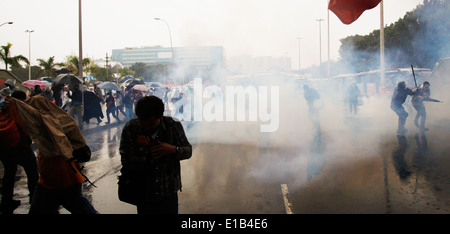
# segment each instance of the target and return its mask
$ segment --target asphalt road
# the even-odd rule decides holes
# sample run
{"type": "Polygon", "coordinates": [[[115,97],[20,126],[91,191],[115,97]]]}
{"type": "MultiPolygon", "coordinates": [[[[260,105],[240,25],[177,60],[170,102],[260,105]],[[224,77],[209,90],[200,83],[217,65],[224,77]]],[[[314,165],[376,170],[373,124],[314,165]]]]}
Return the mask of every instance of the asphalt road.
{"type": "MultiPolygon", "coordinates": [[[[258,123],[213,123],[198,123],[194,125],[186,125],[186,132],[193,146],[193,157],[182,162],[182,176],[183,190],[179,194],[180,213],[189,214],[281,214],[287,213],[302,214],[316,213],[323,214],[334,213],[355,214],[368,213],[372,214],[399,213],[450,213],[450,147],[447,142],[450,137],[450,115],[440,112],[436,106],[429,107],[428,131],[422,135],[412,124],[412,113],[407,124],[409,131],[405,136],[396,136],[396,116],[388,107],[382,112],[375,112],[371,107],[385,102],[377,100],[365,102],[356,116],[331,108],[321,112],[321,134],[315,133],[307,118],[293,115],[282,116],[279,131],[272,133],[260,133],[258,123]]],[[[101,214],[136,214],[136,207],[119,201],[117,195],[117,178],[120,168],[119,140],[123,123],[96,129],[92,123],[85,131],[86,139],[93,152],[92,160],[85,164],[85,173],[96,187],[85,183],[84,193],[101,214]]],[[[14,213],[27,213],[26,194],[26,184],[23,177],[16,184],[16,198],[21,199],[23,203],[14,213]]],[[[68,213],[63,208],[60,213],[68,213]]]]}

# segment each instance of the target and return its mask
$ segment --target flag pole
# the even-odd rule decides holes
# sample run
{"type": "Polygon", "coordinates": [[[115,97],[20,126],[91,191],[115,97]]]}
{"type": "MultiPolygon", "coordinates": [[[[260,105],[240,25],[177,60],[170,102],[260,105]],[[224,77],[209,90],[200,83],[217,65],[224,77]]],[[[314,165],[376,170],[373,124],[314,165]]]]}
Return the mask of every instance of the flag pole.
{"type": "MultiPolygon", "coordinates": [[[[79,55],[78,74],[79,78],[83,81],[80,86],[79,84],[79,88],[81,91],[82,101],[82,105],[81,112],[83,117],[84,113],[84,93],[84,80],[85,82],[83,75],[83,61],[82,36],[82,0],[78,0],[78,10],[79,16],[78,14],[79,26],[79,55]]],[[[84,120],[81,120],[81,123],[78,123],[81,130],[82,129],[83,121],[84,120]]],[[[79,121],[79,119],[76,120],[79,121]]]]}
{"type": "MultiPolygon", "coordinates": [[[[329,80],[330,76],[330,19],[328,5],[327,6],[327,27],[328,33],[327,31],[328,37],[328,47],[327,45],[328,50],[327,57],[328,55],[327,62],[327,77],[329,80]]],[[[328,3],[329,5],[329,0],[328,3]]]]}
{"type": "Polygon", "coordinates": [[[385,55],[384,51],[385,47],[384,42],[385,38],[384,37],[384,13],[383,0],[380,3],[380,86],[384,93],[385,81],[385,55]]]}

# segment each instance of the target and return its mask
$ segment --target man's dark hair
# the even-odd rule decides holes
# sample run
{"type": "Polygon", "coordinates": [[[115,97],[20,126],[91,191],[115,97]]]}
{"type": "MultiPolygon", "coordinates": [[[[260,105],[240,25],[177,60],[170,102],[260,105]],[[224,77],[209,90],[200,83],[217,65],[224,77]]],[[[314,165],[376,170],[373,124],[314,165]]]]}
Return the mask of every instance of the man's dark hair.
{"type": "Polygon", "coordinates": [[[142,98],[137,102],[135,109],[136,116],[141,119],[147,119],[151,117],[155,117],[159,118],[159,117],[163,116],[164,109],[164,105],[163,101],[159,98],[155,96],[146,96],[142,98]]]}
{"type": "Polygon", "coordinates": [[[18,90],[14,91],[11,95],[13,97],[19,100],[24,101],[26,100],[26,93],[24,91],[20,90],[18,90]]]}

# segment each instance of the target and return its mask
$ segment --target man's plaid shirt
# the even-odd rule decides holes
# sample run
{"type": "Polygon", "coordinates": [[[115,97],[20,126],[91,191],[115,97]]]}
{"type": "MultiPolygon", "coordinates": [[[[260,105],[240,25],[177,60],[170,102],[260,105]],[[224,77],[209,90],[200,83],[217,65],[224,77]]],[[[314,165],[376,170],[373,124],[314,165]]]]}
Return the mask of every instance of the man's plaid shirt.
{"type": "Polygon", "coordinates": [[[157,131],[158,140],[179,147],[179,149],[175,155],[168,156],[158,159],[151,157],[150,149],[153,145],[150,136],[144,131],[137,118],[131,120],[126,123],[122,131],[119,150],[121,155],[122,168],[121,170],[122,174],[127,173],[139,174],[139,180],[143,180],[143,186],[145,186],[145,199],[154,200],[174,193],[181,189],[181,175],[180,160],[189,159],[192,154],[192,147],[185,134],[182,124],[173,118],[164,116],[157,131]],[[150,139],[143,142],[139,139],[150,139]]]}

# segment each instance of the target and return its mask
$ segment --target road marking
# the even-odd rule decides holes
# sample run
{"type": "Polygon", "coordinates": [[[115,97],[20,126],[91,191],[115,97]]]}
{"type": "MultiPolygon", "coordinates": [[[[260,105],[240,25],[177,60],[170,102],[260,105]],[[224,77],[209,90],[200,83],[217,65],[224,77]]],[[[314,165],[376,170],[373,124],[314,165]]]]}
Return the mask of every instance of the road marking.
{"type": "Polygon", "coordinates": [[[292,204],[289,202],[288,197],[289,192],[288,189],[287,184],[281,184],[281,189],[283,197],[286,210],[286,213],[289,214],[293,214],[292,208],[292,204]]]}

